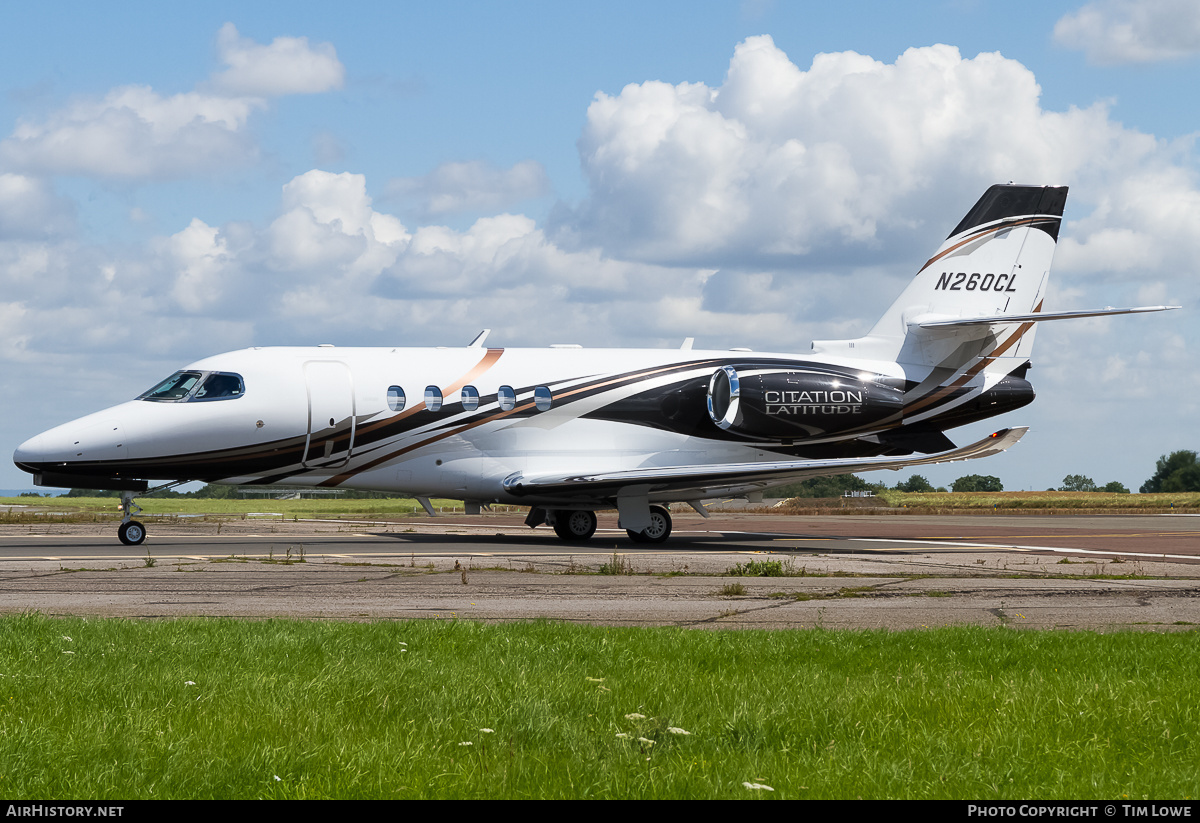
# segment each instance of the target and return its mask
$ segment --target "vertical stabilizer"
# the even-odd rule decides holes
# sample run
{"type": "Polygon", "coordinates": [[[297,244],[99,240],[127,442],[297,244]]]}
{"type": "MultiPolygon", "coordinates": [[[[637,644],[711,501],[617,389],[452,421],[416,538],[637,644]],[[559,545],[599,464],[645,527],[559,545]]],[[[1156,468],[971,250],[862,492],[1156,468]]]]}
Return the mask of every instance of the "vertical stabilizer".
{"type": "Polygon", "coordinates": [[[813,350],[956,371],[973,364],[977,370],[1010,372],[1029,357],[1035,323],[1020,321],[922,328],[917,324],[978,318],[1001,318],[1006,315],[1027,315],[1041,311],[1067,194],[1067,187],[996,185],[989,188],[866,336],[854,341],[815,341],[813,350]]]}

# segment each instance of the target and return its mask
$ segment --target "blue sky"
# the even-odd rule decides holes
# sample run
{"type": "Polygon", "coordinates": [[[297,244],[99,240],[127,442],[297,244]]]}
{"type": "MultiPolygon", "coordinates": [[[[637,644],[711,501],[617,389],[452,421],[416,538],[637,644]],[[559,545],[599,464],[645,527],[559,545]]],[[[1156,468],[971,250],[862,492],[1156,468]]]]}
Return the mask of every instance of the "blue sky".
{"type": "MultiPolygon", "coordinates": [[[[359,3],[348,12],[306,3],[5,6],[0,44],[0,436],[11,446],[50,425],[128,398],[190,360],[240,346],[332,342],[345,345],[460,344],[486,325],[497,345],[667,346],[694,335],[699,346],[807,351],[809,341],[863,334],[988,183],[1010,179],[1072,185],[1050,310],[1153,303],[1195,304],[1200,211],[1196,148],[1200,10],[1193,1],[1057,3],[939,3],[359,3]]],[[[1025,444],[969,470],[998,474],[1009,488],[1045,488],[1076,472],[1137,487],[1166,450],[1200,447],[1191,432],[1200,403],[1195,383],[1196,322],[1189,307],[1169,315],[1055,325],[1040,332],[1032,378],[1040,399],[1000,422],[1035,426],[1025,444]]],[[[0,488],[28,485],[24,473],[0,468],[0,488]]],[[[939,484],[967,472],[953,465],[924,473],[939,484]]]]}

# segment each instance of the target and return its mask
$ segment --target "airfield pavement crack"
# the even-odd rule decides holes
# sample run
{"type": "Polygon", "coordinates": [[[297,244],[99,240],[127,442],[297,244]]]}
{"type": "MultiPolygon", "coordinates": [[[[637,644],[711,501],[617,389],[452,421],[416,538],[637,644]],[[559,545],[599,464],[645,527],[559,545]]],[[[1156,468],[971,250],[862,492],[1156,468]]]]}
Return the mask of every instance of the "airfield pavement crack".
{"type": "Polygon", "coordinates": [[[732,614],[723,613],[707,618],[691,621],[681,621],[676,624],[680,626],[712,624],[733,617],[762,612],[774,609],[779,609],[797,602],[789,598],[783,601],[775,603],[769,602],[753,608],[740,608],[732,609],[732,614]]]}

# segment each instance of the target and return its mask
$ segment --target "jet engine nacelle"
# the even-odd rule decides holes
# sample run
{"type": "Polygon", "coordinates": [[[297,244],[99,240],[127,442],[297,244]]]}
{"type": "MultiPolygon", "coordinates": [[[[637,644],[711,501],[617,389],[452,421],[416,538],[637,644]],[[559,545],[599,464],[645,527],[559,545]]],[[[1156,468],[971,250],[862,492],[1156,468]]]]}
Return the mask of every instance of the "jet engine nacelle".
{"type": "Polygon", "coordinates": [[[710,379],[707,394],[708,413],[713,422],[722,429],[751,437],[773,440],[790,440],[846,431],[870,425],[887,417],[899,414],[903,406],[903,395],[899,389],[873,382],[867,382],[829,373],[802,371],[774,371],[763,373],[739,374],[733,366],[725,366],[715,372],[710,379]]]}

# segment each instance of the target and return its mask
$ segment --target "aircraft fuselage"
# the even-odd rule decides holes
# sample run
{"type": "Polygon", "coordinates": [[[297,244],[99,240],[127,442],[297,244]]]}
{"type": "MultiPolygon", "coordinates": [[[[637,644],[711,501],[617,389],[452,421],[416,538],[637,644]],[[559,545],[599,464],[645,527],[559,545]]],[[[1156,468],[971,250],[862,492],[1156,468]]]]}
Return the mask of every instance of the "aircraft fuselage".
{"type": "MultiPolygon", "coordinates": [[[[530,496],[510,494],[502,482],[511,475],[569,472],[585,465],[592,473],[637,468],[753,463],[831,454],[866,456],[897,451],[865,437],[914,423],[903,412],[904,387],[914,384],[895,363],[821,359],[785,354],[719,351],[611,349],[355,348],[251,348],[199,360],[180,372],[238,376],[245,387],[233,397],[139,398],[54,428],[24,443],[13,456],[19,466],[34,473],[103,479],[196,480],[242,484],[275,483],[391,491],[485,501],[530,502],[530,496]],[[724,427],[710,405],[715,391],[722,415],[720,380],[729,372],[741,378],[741,423],[724,427]]],[[[986,386],[983,376],[917,418],[927,421],[963,405],[986,386]]]]}

